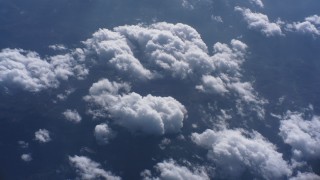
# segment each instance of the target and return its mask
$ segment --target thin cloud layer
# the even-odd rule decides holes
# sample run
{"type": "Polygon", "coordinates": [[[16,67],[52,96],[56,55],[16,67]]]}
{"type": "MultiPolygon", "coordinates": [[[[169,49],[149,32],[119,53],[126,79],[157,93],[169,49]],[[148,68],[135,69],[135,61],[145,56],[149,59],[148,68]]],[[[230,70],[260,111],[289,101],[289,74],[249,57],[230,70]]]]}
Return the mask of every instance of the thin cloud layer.
{"type": "Polygon", "coordinates": [[[79,177],[80,178],[84,180],[102,179],[111,180],[120,180],[122,179],[118,176],[113,175],[112,173],[101,168],[101,165],[98,163],[93,161],[87,157],[83,156],[79,156],[75,155],[76,156],[69,156],[69,161],[71,165],[76,171],[79,177]]]}
{"type": "Polygon", "coordinates": [[[12,86],[16,86],[20,87],[25,90],[33,92],[37,92],[45,89],[52,88],[57,88],[59,85],[59,80],[67,80],[71,75],[80,79],[87,75],[88,71],[83,65],[79,65],[74,58],[74,56],[78,56],[81,51],[77,50],[70,54],[59,55],[50,57],[43,60],[38,53],[32,51],[28,51],[19,49],[3,49],[0,53],[0,83],[10,87],[12,86]]]}
{"type": "Polygon", "coordinates": [[[119,125],[124,127],[134,132],[141,132],[149,134],[161,135],[168,133],[175,133],[179,132],[183,125],[183,121],[187,112],[184,106],[172,97],[161,97],[149,95],[143,96],[133,92],[129,93],[129,88],[128,84],[124,83],[111,82],[107,79],[103,79],[93,84],[89,91],[89,95],[84,98],[87,101],[100,106],[101,110],[107,112],[115,119],[114,122],[119,125]]]}
{"type": "Polygon", "coordinates": [[[241,13],[248,25],[248,28],[260,31],[266,36],[268,37],[273,36],[279,36],[283,35],[280,24],[275,23],[270,21],[267,15],[261,13],[257,13],[253,12],[249,9],[248,8],[244,8],[237,6],[236,8],[235,6],[235,11],[237,11],[241,13]]]}
{"type": "Polygon", "coordinates": [[[208,129],[201,134],[195,133],[192,134],[192,139],[194,143],[208,150],[207,158],[216,164],[218,169],[221,169],[221,172],[225,172],[224,176],[239,177],[247,168],[252,173],[267,179],[278,179],[290,176],[292,171],[286,161],[282,158],[282,154],[276,151],[276,147],[257,132],[249,133],[241,129],[232,130],[226,129],[219,131],[215,131],[208,129]]]}
{"type": "Polygon", "coordinates": [[[300,22],[295,22],[287,24],[286,27],[287,30],[304,34],[309,34],[315,36],[320,36],[320,16],[316,15],[311,16],[307,17],[306,17],[304,21],[300,22]]]}
{"type": "Polygon", "coordinates": [[[287,113],[280,122],[280,131],[279,135],[281,136],[285,143],[291,146],[293,150],[293,155],[297,158],[320,158],[320,131],[319,133],[320,125],[320,116],[314,116],[310,119],[305,119],[302,113],[288,111],[287,113]]]}
{"type": "Polygon", "coordinates": [[[174,160],[170,159],[171,160],[166,160],[157,164],[155,168],[159,174],[157,177],[152,177],[151,173],[149,170],[145,170],[142,174],[144,180],[171,180],[186,180],[184,179],[193,180],[208,180],[210,179],[207,174],[203,167],[194,167],[192,170],[186,167],[187,166],[182,166],[176,163],[174,160]]]}

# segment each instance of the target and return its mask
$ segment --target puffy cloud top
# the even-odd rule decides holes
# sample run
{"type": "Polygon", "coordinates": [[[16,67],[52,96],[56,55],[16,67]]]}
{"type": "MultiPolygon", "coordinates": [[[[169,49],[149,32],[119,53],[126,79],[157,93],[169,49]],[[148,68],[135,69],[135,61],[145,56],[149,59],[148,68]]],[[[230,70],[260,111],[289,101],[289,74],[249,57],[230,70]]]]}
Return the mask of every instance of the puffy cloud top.
{"type": "Polygon", "coordinates": [[[243,16],[245,21],[248,23],[248,27],[251,29],[255,29],[261,31],[264,35],[269,36],[283,35],[280,25],[276,23],[270,22],[268,16],[264,14],[259,13],[255,13],[250,10],[250,9],[240,7],[236,6],[238,7],[235,7],[235,11],[239,11],[243,16]]]}
{"type": "Polygon", "coordinates": [[[239,177],[245,170],[247,168],[253,173],[267,179],[277,179],[291,175],[291,170],[286,161],[282,159],[282,154],[276,151],[276,147],[257,132],[249,133],[241,129],[231,130],[226,129],[219,131],[214,131],[209,129],[200,134],[196,133],[192,133],[192,140],[198,145],[207,149],[208,149],[208,158],[213,161],[214,161],[218,168],[220,168],[229,175],[235,177],[239,177]]]}
{"type": "Polygon", "coordinates": [[[50,135],[48,130],[44,129],[39,129],[39,130],[35,132],[35,140],[39,141],[41,143],[46,143],[50,141],[51,141],[50,135]]]}
{"type": "Polygon", "coordinates": [[[74,157],[69,156],[69,161],[71,165],[75,168],[78,175],[81,179],[86,180],[100,179],[113,180],[120,180],[121,178],[112,174],[112,173],[101,168],[101,165],[98,163],[93,161],[87,157],[83,156],[75,156],[77,155],[73,156],[74,157]]]}
{"type": "Polygon", "coordinates": [[[85,97],[85,100],[98,105],[116,119],[115,123],[127,128],[132,131],[137,132],[141,131],[142,133],[161,135],[167,133],[176,133],[182,128],[184,119],[186,114],[186,110],[184,106],[172,97],[159,97],[150,95],[142,96],[134,92],[130,93],[128,92],[129,86],[125,83],[110,82],[109,80],[103,79],[98,82],[93,84],[89,91],[89,95],[85,97]],[[122,90],[125,93],[120,94],[122,90]]]}
{"type": "Polygon", "coordinates": [[[305,120],[302,113],[288,111],[282,121],[281,119],[280,130],[280,135],[285,143],[289,144],[293,149],[294,155],[298,158],[320,158],[320,131],[319,133],[320,125],[320,116],[314,116],[309,120],[305,120]]]}
{"type": "Polygon", "coordinates": [[[145,172],[141,174],[144,175],[144,179],[147,180],[169,180],[167,179],[174,180],[186,180],[184,179],[193,180],[208,180],[210,179],[207,174],[204,170],[203,168],[195,168],[191,171],[188,167],[178,165],[175,161],[171,159],[172,160],[168,160],[158,163],[155,167],[160,174],[158,177],[150,177],[151,175],[150,171],[145,171],[145,172]]]}
{"type": "Polygon", "coordinates": [[[19,49],[3,49],[0,53],[0,83],[11,86],[13,85],[18,86],[28,91],[35,92],[40,91],[44,89],[51,88],[57,88],[59,85],[59,79],[66,80],[71,76],[75,76],[81,78],[88,74],[88,70],[82,65],[77,64],[75,59],[72,57],[81,53],[79,50],[69,54],[53,56],[46,59],[41,59],[38,53],[19,49]]]}
{"type": "Polygon", "coordinates": [[[264,6],[263,2],[261,1],[263,0],[250,0],[250,3],[254,4],[260,7],[261,8],[265,7],[264,6]]]}
{"type": "Polygon", "coordinates": [[[305,34],[309,34],[319,36],[320,34],[320,16],[316,15],[314,15],[305,18],[305,21],[301,22],[294,22],[286,25],[287,30],[292,31],[293,31],[305,34]]]}
{"type": "Polygon", "coordinates": [[[31,154],[22,154],[21,157],[22,160],[26,162],[28,162],[32,161],[32,157],[31,154]]]}
{"type": "Polygon", "coordinates": [[[114,137],[114,133],[109,126],[105,123],[97,125],[96,124],[94,131],[94,135],[99,144],[108,144],[110,139],[114,137]]]}
{"type": "Polygon", "coordinates": [[[79,123],[82,119],[82,118],[76,110],[72,110],[68,109],[62,113],[67,120],[75,123],[79,123]]]}

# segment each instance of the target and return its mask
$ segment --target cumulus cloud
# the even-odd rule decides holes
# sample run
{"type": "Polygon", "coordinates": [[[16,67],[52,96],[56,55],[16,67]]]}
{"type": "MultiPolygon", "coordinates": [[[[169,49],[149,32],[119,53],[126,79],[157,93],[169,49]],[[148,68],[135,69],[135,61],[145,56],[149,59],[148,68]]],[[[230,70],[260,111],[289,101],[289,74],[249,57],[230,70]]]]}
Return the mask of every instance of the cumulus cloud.
{"type": "Polygon", "coordinates": [[[268,37],[271,36],[276,36],[283,35],[280,24],[275,23],[270,21],[267,15],[261,13],[257,13],[253,12],[249,9],[236,6],[234,10],[240,12],[243,16],[248,25],[248,28],[253,29],[260,31],[265,35],[268,37]]]}
{"type": "Polygon", "coordinates": [[[261,9],[262,7],[263,9],[264,5],[262,1],[263,0],[249,0],[251,4],[254,4],[260,7],[261,9]]]}
{"type": "Polygon", "coordinates": [[[320,131],[319,133],[320,125],[320,116],[314,116],[310,119],[305,119],[302,113],[288,111],[280,122],[280,131],[279,135],[281,136],[285,143],[290,145],[292,147],[294,156],[297,158],[320,158],[320,131]]]}
{"type": "Polygon", "coordinates": [[[300,22],[295,22],[287,24],[286,27],[287,30],[304,34],[310,34],[315,36],[319,36],[320,34],[320,16],[316,15],[314,15],[312,16],[306,17],[304,21],[300,22]]]}
{"type": "Polygon", "coordinates": [[[195,73],[201,73],[212,70],[212,64],[210,63],[210,59],[207,53],[207,48],[200,35],[195,29],[187,25],[179,23],[177,24],[172,24],[164,22],[157,23],[146,26],[137,25],[133,26],[124,26],[116,27],[114,30],[127,38],[131,42],[139,47],[141,52],[146,55],[143,59],[139,59],[144,63],[147,64],[150,69],[161,71],[170,76],[180,78],[184,78],[195,73]]]}
{"type": "Polygon", "coordinates": [[[208,150],[207,158],[216,164],[219,170],[221,167],[222,172],[226,172],[227,176],[238,177],[247,169],[252,173],[256,175],[261,176],[266,179],[277,179],[289,176],[291,175],[291,170],[286,161],[282,158],[282,154],[277,151],[275,146],[264,138],[262,135],[256,132],[249,133],[242,129],[238,129],[232,130],[228,129],[224,129],[220,131],[214,131],[209,129],[200,134],[196,133],[192,133],[192,139],[194,143],[208,150]]]}
{"type": "Polygon", "coordinates": [[[98,143],[102,145],[107,144],[109,143],[110,139],[112,139],[114,136],[115,135],[113,131],[109,127],[106,123],[101,123],[103,124],[96,125],[94,131],[94,135],[98,143]]]}
{"type": "Polygon", "coordinates": [[[0,53],[0,83],[9,86],[17,86],[28,91],[35,92],[50,88],[57,88],[59,85],[59,80],[67,80],[70,76],[74,76],[80,78],[84,77],[88,74],[88,70],[82,65],[77,64],[74,56],[78,56],[81,52],[77,50],[72,53],[63,55],[59,55],[46,58],[42,59],[38,53],[32,51],[28,51],[20,49],[3,49],[0,53]]]}
{"type": "Polygon", "coordinates": [[[93,161],[87,157],[83,156],[75,156],[77,155],[73,156],[74,157],[69,156],[69,161],[72,167],[75,168],[78,175],[81,179],[86,180],[102,179],[111,180],[119,180],[122,179],[118,176],[113,175],[112,173],[101,168],[101,165],[98,163],[93,161]]]}
{"type": "Polygon", "coordinates": [[[51,141],[50,134],[48,130],[44,129],[39,129],[39,130],[35,132],[35,140],[39,141],[41,143],[46,143],[50,141],[51,141]]]}
{"type": "Polygon", "coordinates": [[[81,122],[82,118],[78,112],[76,111],[78,110],[72,110],[68,109],[62,113],[64,115],[65,119],[71,122],[77,123],[81,122]]]}
{"type": "Polygon", "coordinates": [[[203,167],[194,167],[192,170],[185,166],[182,166],[176,163],[174,160],[170,159],[171,160],[166,160],[157,164],[154,168],[159,172],[159,176],[157,177],[152,177],[151,173],[148,169],[141,173],[141,174],[145,180],[169,180],[167,179],[174,180],[186,180],[184,179],[193,180],[208,180],[210,179],[207,174],[203,167]]]}
{"type": "Polygon", "coordinates": [[[26,162],[28,162],[32,161],[32,157],[31,154],[22,154],[21,157],[22,160],[26,162]]]}
{"type": "Polygon", "coordinates": [[[297,176],[293,177],[292,177],[288,180],[320,180],[320,176],[318,176],[318,175],[311,172],[303,172],[305,173],[298,172],[297,176]]]}
{"type": "Polygon", "coordinates": [[[84,43],[89,51],[94,52],[98,55],[101,61],[105,61],[109,63],[113,67],[119,71],[126,73],[130,75],[134,78],[143,79],[149,79],[153,77],[152,72],[145,68],[140,62],[137,58],[135,58],[133,53],[128,43],[128,41],[123,35],[118,32],[114,32],[107,29],[101,29],[94,33],[92,38],[88,39],[84,43]]]}
{"type": "Polygon", "coordinates": [[[167,133],[174,133],[179,132],[183,125],[183,121],[187,112],[184,106],[172,97],[161,97],[149,95],[143,96],[133,92],[129,93],[129,88],[128,84],[124,83],[111,82],[107,79],[103,79],[93,84],[89,91],[89,94],[84,99],[101,107],[105,111],[115,118],[115,123],[128,129],[134,132],[144,132],[142,133],[161,135],[167,133]]]}
{"type": "Polygon", "coordinates": [[[236,95],[239,99],[237,100],[240,105],[237,111],[240,111],[242,107],[244,102],[248,104],[252,104],[252,109],[257,112],[258,116],[263,119],[264,115],[264,110],[263,106],[267,101],[259,97],[255,90],[250,82],[241,82],[241,66],[245,59],[245,55],[248,48],[246,44],[238,40],[232,39],[229,47],[227,44],[220,43],[216,43],[213,48],[215,53],[211,58],[215,69],[214,73],[202,75],[201,84],[195,87],[200,91],[206,93],[210,93],[224,95],[228,95],[232,94],[236,95]]]}

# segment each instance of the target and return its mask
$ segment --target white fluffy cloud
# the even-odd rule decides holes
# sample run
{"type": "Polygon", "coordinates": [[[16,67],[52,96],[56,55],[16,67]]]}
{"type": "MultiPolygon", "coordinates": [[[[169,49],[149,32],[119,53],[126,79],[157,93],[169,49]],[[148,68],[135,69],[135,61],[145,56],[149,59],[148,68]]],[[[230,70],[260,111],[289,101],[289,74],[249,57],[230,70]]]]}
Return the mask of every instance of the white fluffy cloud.
{"type": "Polygon", "coordinates": [[[48,130],[44,129],[39,129],[39,130],[35,132],[35,140],[39,141],[41,143],[46,143],[50,141],[51,141],[50,134],[48,130]]]}
{"type": "Polygon", "coordinates": [[[102,179],[111,180],[119,180],[122,179],[118,176],[113,175],[112,173],[101,168],[101,165],[98,163],[93,161],[87,157],[83,156],[75,156],[77,155],[73,156],[74,157],[69,156],[69,161],[73,168],[75,168],[78,175],[81,179],[86,180],[102,179]]]}
{"type": "Polygon", "coordinates": [[[267,15],[261,13],[257,13],[253,12],[249,9],[236,6],[234,10],[240,12],[243,16],[248,25],[248,28],[258,30],[268,37],[271,36],[283,35],[280,24],[275,23],[270,21],[267,15]]]}
{"type": "Polygon", "coordinates": [[[115,119],[115,123],[120,125],[134,132],[144,132],[142,133],[161,135],[167,133],[174,133],[179,132],[183,125],[183,121],[186,115],[186,110],[184,106],[172,97],[159,97],[150,95],[142,96],[133,92],[129,93],[129,86],[125,83],[110,82],[108,79],[103,79],[98,82],[93,84],[89,91],[89,95],[84,98],[87,101],[96,104],[111,115],[115,119]]]}
{"type": "Polygon", "coordinates": [[[179,24],[172,24],[163,22],[150,25],[151,26],[124,26],[116,27],[114,30],[124,36],[134,44],[139,47],[139,49],[146,56],[139,60],[148,65],[148,67],[154,70],[162,71],[173,77],[184,78],[195,73],[201,73],[209,71],[213,68],[207,53],[207,48],[200,35],[195,29],[187,25],[178,23],[179,24]]]}
{"type": "Polygon", "coordinates": [[[178,165],[175,161],[171,159],[172,160],[167,160],[159,163],[155,166],[156,170],[160,173],[158,177],[152,177],[151,173],[148,169],[142,173],[143,178],[146,180],[187,180],[185,179],[192,180],[208,180],[210,179],[204,169],[204,168],[199,167],[195,167],[191,170],[185,166],[178,165]]]}
{"type": "Polygon", "coordinates": [[[68,109],[62,113],[64,115],[65,119],[71,122],[77,123],[81,122],[82,118],[79,113],[75,110],[72,110],[68,109]]]}
{"type": "Polygon", "coordinates": [[[320,16],[316,15],[314,15],[312,16],[306,17],[304,21],[302,22],[295,22],[287,24],[286,27],[287,30],[301,33],[305,34],[309,34],[313,35],[320,36],[320,16]]]}
{"type": "Polygon", "coordinates": [[[26,162],[28,162],[32,161],[32,157],[31,154],[22,154],[21,157],[22,160],[26,162]]]}
{"type": "Polygon", "coordinates": [[[314,116],[310,119],[304,119],[302,113],[288,111],[281,121],[280,128],[280,135],[285,143],[289,144],[293,149],[294,156],[297,158],[320,158],[320,131],[319,133],[320,125],[320,116],[314,116]]]}
{"type": "Polygon", "coordinates": [[[249,0],[250,2],[251,3],[256,5],[260,7],[261,8],[265,7],[264,6],[263,2],[261,1],[263,0],[249,0]]]}
{"type": "Polygon", "coordinates": [[[257,132],[249,133],[241,129],[232,130],[226,129],[219,131],[214,131],[209,129],[200,134],[196,133],[192,133],[192,140],[198,145],[204,148],[208,149],[207,157],[215,163],[219,169],[220,169],[228,175],[232,177],[239,177],[247,168],[251,172],[266,179],[277,179],[289,176],[291,175],[291,170],[286,161],[282,158],[282,154],[276,151],[276,147],[257,132]]]}
{"type": "Polygon", "coordinates": [[[298,172],[297,176],[293,177],[292,177],[288,180],[320,180],[320,176],[318,176],[318,175],[311,172],[303,172],[305,173],[298,172]]]}
{"type": "Polygon", "coordinates": [[[122,35],[120,33],[111,31],[107,29],[101,29],[94,33],[92,38],[89,39],[84,42],[87,47],[88,51],[93,51],[99,55],[100,59],[105,61],[118,70],[118,71],[126,73],[130,75],[134,78],[143,79],[149,79],[153,77],[153,74],[147,69],[143,67],[139,60],[135,58],[133,53],[128,43],[128,39],[127,39],[122,35]]]}
{"type": "Polygon", "coordinates": [[[108,144],[110,140],[110,139],[114,137],[114,133],[109,126],[105,123],[101,123],[103,124],[96,125],[94,131],[94,135],[98,143],[104,145],[104,144],[108,144]]]}
{"type": "Polygon", "coordinates": [[[81,51],[77,50],[69,54],[53,56],[45,59],[41,58],[38,53],[32,51],[28,51],[19,49],[3,49],[0,53],[0,83],[10,86],[18,86],[28,91],[35,92],[40,91],[44,89],[51,88],[57,88],[59,85],[59,79],[63,80],[67,80],[71,76],[75,76],[81,78],[88,74],[88,70],[82,65],[78,65],[74,57],[80,55],[81,51]]]}

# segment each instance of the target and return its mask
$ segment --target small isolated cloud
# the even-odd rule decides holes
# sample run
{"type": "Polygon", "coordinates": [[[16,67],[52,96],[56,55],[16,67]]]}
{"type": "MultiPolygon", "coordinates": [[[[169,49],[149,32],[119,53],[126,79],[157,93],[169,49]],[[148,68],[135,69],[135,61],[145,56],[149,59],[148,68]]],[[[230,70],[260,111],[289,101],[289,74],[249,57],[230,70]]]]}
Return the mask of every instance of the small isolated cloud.
{"type": "Polygon", "coordinates": [[[320,176],[314,173],[310,172],[303,172],[305,173],[298,172],[298,174],[294,177],[292,177],[288,180],[320,180],[320,176]]]}
{"type": "Polygon", "coordinates": [[[48,130],[44,129],[39,129],[39,130],[35,132],[35,140],[39,141],[41,143],[46,143],[50,141],[51,141],[50,135],[48,130]]]}
{"type": "Polygon", "coordinates": [[[290,23],[286,25],[286,30],[300,33],[305,34],[309,34],[315,36],[320,36],[320,16],[316,15],[314,15],[312,16],[306,17],[304,21],[300,22],[296,22],[290,23]]]}
{"type": "Polygon", "coordinates": [[[56,51],[60,51],[67,50],[67,49],[64,45],[60,44],[56,44],[54,45],[50,45],[49,48],[56,51]]]}
{"type": "Polygon", "coordinates": [[[119,125],[124,127],[134,132],[141,132],[149,134],[162,135],[168,133],[174,133],[179,132],[183,125],[183,121],[187,112],[184,106],[172,97],[161,97],[149,95],[143,96],[133,92],[129,93],[130,87],[125,83],[110,82],[108,79],[104,79],[93,84],[89,91],[89,95],[83,98],[87,101],[97,105],[104,111],[108,113],[115,119],[114,122],[119,125]]]}
{"type": "Polygon", "coordinates": [[[314,116],[310,119],[308,118],[304,118],[303,113],[295,112],[288,111],[280,122],[280,131],[279,135],[281,136],[285,143],[290,145],[292,147],[294,156],[297,158],[320,158],[320,116],[314,116]]]}
{"type": "Polygon", "coordinates": [[[144,180],[187,180],[185,179],[192,180],[208,180],[210,179],[207,174],[203,167],[194,167],[191,169],[185,166],[182,166],[176,163],[174,160],[170,159],[171,160],[166,160],[157,164],[155,167],[156,171],[160,174],[156,177],[152,177],[151,171],[147,170],[141,173],[142,176],[144,180]]]}
{"type": "Polygon", "coordinates": [[[113,175],[111,172],[107,171],[104,170],[99,163],[93,161],[87,157],[83,156],[75,156],[77,155],[73,156],[74,157],[69,156],[69,161],[72,167],[76,170],[78,177],[84,180],[102,179],[111,180],[119,180],[122,179],[118,176],[113,175]]]}
{"type": "Polygon", "coordinates": [[[250,29],[254,29],[260,31],[266,36],[268,37],[273,36],[279,36],[283,35],[280,24],[275,23],[270,21],[267,15],[260,13],[256,13],[251,11],[250,9],[244,8],[237,6],[234,10],[240,12],[243,16],[245,21],[247,22],[249,30],[250,29]]]}
{"type": "Polygon", "coordinates": [[[81,122],[82,118],[78,112],[76,111],[78,110],[72,110],[68,109],[62,113],[64,115],[65,119],[71,122],[77,123],[81,122]]]}
{"type": "Polygon", "coordinates": [[[26,162],[28,162],[32,161],[32,157],[31,154],[22,154],[21,157],[22,160],[26,162]]]}
{"type": "Polygon", "coordinates": [[[262,0],[249,0],[251,4],[254,4],[260,7],[260,8],[264,8],[264,4],[263,4],[262,0]]]}
{"type": "Polygon", "coordinates": [[[29,147],[29,143],[24,141],[18,141],[19,146],[22,148],[28,148],[29,147]]]}
{"type": "Polygon", "coordinates": [[[94,135],[98,143],[102,145],[107,144],[109,143],[110,139],[112,139],[113,138],[115,134],[114,133],[109,126],[105,123],[97,125],[96,124],[94,131],[94,135]]]}
{"type": "Polygon", "coordinates": [[[88,70],[84,66],[77,63],[74,56],[78,56],[81,52],[80,50],[76,50],[73,52],[68,54],[60,55],[49,57],[42,59],[38,53],[32,51],[28,51],[19,49],[3,49],[0,53],[0,84],[3,84],[7,86],[16,86],[20,87],[25,90],[33,92],[37,92],[45,89],[52,88],[56,88],[60,85],[59,80],[67,80],[71,76],[73,76],[81,79],[88,74],[88,70]]]}
{"type": "Polygon", "coordinates": [[[209,129],[200,134],[196,133],[192,133],[192,139],[194,143],[208,150],[208,154],[207,155],[208,159],[213,161],[221,172],[226,172],[221,176],[239,177],[247,170],[256,175],[268,179],[280,179],[291,175],[291,170],[286,161],[282,158],[282,154],[277,151],[275,145],[266,140],[262,135],[256,132],[249,133],[242,129],[228,130],[230,129],[224,129],[220,131],[214,131],[209,129]]]}

